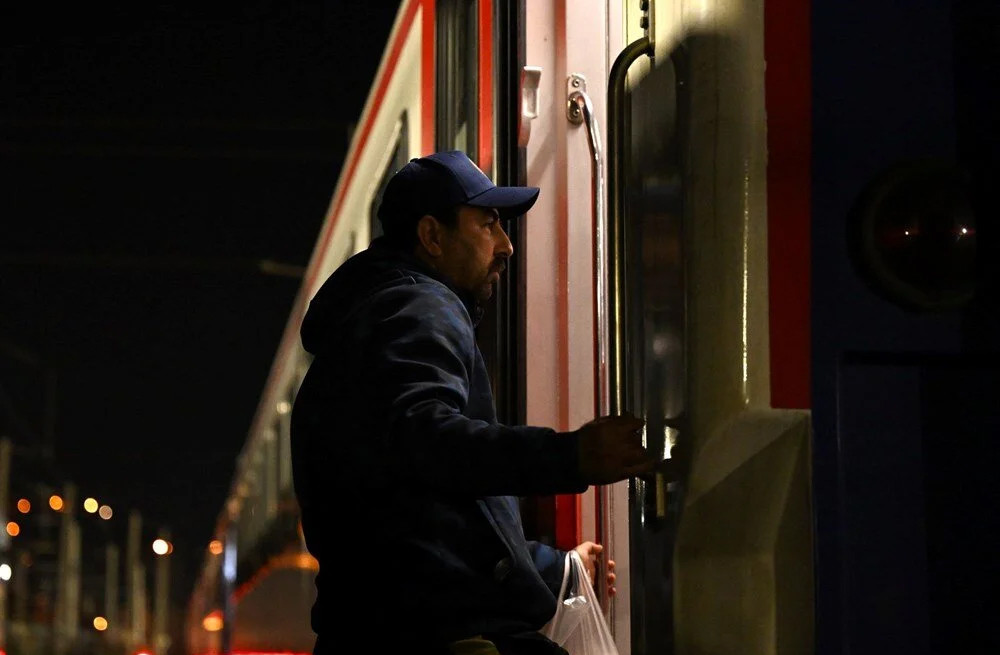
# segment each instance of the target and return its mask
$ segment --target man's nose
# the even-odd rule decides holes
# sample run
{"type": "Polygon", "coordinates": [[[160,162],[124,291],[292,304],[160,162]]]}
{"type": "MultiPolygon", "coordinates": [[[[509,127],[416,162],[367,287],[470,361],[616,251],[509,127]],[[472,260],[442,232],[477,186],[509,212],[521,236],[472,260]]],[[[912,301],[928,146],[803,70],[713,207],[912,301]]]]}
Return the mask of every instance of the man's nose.
{"type": "Polygon", "coordinates": [[[510,240],[502,225],[499,225],[499,233],[495,249],[495,256],[506,259],[513,255],[513,248],[510,240]]]}

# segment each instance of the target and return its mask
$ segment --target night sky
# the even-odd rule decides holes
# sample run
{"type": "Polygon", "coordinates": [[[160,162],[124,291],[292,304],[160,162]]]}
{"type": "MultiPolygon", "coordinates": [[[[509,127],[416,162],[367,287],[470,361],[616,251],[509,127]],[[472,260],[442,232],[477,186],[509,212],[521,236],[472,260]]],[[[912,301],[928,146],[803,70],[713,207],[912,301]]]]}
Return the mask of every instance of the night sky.
{"type": "Polygon", "coordinates": [[[114,526],[84,527],[84,550],[114,538],[124,547],[124,517],[130,507],[141,512],[148,534],[163,525],[171,531],[177,554],[176,602],[185,600],[231,481],[235,457],[244,440],[295,295],[337,180],[353,123],[358,120],[399,2],[260,1],[245,3],[131,3],[114,7],[45,5],[0,9],[0,430],[15,440],[14,485],[76,483],[81,497],[92,495],[115,508],[114,526]],[[260,261],[277,263],[262,273],[260,261]],[[52,458],[42,456],[50,440],[52,458]]]}

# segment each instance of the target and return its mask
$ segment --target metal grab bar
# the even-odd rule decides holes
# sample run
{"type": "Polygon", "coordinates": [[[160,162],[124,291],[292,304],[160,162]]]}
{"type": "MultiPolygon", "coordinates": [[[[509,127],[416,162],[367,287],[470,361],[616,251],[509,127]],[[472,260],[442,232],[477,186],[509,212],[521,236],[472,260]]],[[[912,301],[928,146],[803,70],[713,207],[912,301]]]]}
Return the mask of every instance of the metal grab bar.
{"type": "MultiPolygon", "coordinates": [[[[567,117],[570,122],[577,125],[586,122],[592,159],[592,215],[594,278],[593,294],[594,364],[594,417],[609,415],[608,364],[608,311],[607,224],[604,201],[604,163],[602,143],[591,100],[586,91],[586,79],[583,75],[573,74],[567,79],[567,117]]],[[[601,543],[608,547],[610,543],[605,534],[603,517],[607,515],[607,488],[601,484],[595,490],[597,496],[595,529],[601,543]]],[[[610,610],[606,570],[606,557],[598,560],[595,584],[599,601],[605,613],[610,610]]]]}
{"type": "Polygon", "coordinates": [[[579,74],[573,74],[568,79],[567,117],[570,122],[578,125],[585,122],[588,130],[589,144],[592,157],[592,213],[594,273],[594,362],[595,369],[594,410],[597,417],[607,415],[609,410],[608,399],[607,356],[608,334],[607,311],[607,273],[606,220],[604,202],[604,172],[603,149],[598,124],[594,116],[593,104],[586,91],[586,78],[579,74]]]}
{"type": "Polygon", "coordinates": [[[609,303],[614,329],[609,330],[609,364],[612,379],[609,397],[610,412],[620,414],[623,409],[623,347],[625,328],[622,308],[624,292],[624,230],[625,196],[623,188],[625,174],[623,153],[626,147],[626,78],[629,67],[644,54],[653,57],[653,45],[647,37],[642,37],[632,43],[622,51],[614,63],[609,76],[608,95],[608,130],[609,134],[608,169],[609,242],[607,247],[611,254],[611,263],[609,269],[609,303]]]}
{"type": "MultiPolygon", "coordinates": [[[[608,375],[605,414],[620,415],[623,410],[624,386],[623,370],[624,356],[623,350],[627,332],[626,317],[623,310],[625,287],[625,243],[624,239],[625,197],[623,189],[625,174],[624,165],[627,131],[627,102],[626,83],[628,68],[643,55],[653,57],[655,47],[647,35],[630,44],[619,54],[611,68],[608,85],[608,197],[607,240],[601,244],[606,259],[610,254],[610,263],[605,265],[605,279],[606,319],[603,323],[606,333],[608,375]]],[[[596,532],[608,555],[599,560],[601,569],[598,573],[598,598],[607,615],[611,614],[611,600],[607,591],[606,562],[615,547],[609,518],[611,501],[609,485],[601,485],[596,490],[596,532]]]]}

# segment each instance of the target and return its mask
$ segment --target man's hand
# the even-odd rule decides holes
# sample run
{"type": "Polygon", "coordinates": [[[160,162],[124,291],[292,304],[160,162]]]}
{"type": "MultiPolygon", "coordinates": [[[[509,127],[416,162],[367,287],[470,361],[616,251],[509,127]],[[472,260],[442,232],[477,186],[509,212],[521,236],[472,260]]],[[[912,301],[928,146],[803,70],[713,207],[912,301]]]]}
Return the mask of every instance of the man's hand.
{"type": "Polygon", "coordinates": [[[644,425],[644,421],[631,416],[621,416],[601,417],[587,423],[578,430],[579,442],[578,464],[582,480],[589,484],[607,484],[632,477],[650,474],[657,464],[657,459],[650,455],[641,443],[641,431],[644,425]]]}
{"type": "MultiPolygon", "coordinates": [[[[596,575],[597,565],[598,558],[603,550],[603,545],[588,541],[581,544],[574,549],[580,556],[589,577],[593,581],[596,575]]],[[[608,560],[607,567],[607,589],[609,597],[615,595],[616,591],[615,585],[616,577],[614,572],[615,564],[614,560],[608,560]]]]}

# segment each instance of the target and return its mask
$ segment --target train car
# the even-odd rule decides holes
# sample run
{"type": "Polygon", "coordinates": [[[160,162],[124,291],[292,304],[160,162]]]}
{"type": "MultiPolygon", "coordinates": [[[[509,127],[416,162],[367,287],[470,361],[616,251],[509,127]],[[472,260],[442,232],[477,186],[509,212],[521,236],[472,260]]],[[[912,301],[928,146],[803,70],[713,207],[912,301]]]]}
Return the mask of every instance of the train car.
{"type": "Polygon", "coordinates": [[[317,564],[304,549],[291,482],[288,416],[309,359],[299,343],[299,325],[309,300],[333,269],[380,233],[375,211],[388,177],[410,158],[445,149],[463,149],[499,184],[530,184],[543,190],[528,216],[508,226],[515,253],[478,335],[502,421],[573,429],[599,414],[629,412],[646,419],[646,446],[676,463],[680,478],[624,482],[577,495],[522,499],[527,536],[568,548],[586,539],[603,542],[618,566],[617,596],[600,595],[620,654],[766,654],[905,653],[996,652],[996,637],[988,632],[993,593],[985,579],[997,568],[986,535],[995,534],[998,414],[986,399],[999,395],[996,228],[984,220],[986,191],[997,158],[996,9],[988,3],[933,1],[910,7],[885,0],[849,4],[836,0],[403,0],[248,436],[188,611],[190,653],[310,652],[314,636],[307,625],[317,564]]]}

